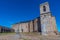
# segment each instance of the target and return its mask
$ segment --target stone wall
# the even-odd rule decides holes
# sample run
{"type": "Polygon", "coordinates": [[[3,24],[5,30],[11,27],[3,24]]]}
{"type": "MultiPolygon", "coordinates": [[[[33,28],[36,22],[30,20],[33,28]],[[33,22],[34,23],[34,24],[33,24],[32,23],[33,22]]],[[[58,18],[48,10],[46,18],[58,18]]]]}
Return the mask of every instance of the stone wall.
{"type": "Polygon", "coordinates": [[[28,29],[28,23],[19,23],[21,24],[17,24],[13,26],[13,29],[15,29],[15,33],[19,28],[19,32],[29,32],[28,29]]]}
{"type": "Polygon", "coordinates": [[[30,21],[30,32],[33,32],[33,21],[30,21]]]}
{"type": "Polygon", "coordinates": [[[12,27],[16,33],[18,29],[18,24],[14,24],[13,26],[12,24],[12,27]]]}
{"type": "Polygon", "coordinates": [[[38,32],[38,21],[37,17],[34,21],[34,31],[37,32],[38,32]]]}
{"type": "Polygon", "coordinates": [[[52,20],[52,25],[54,33],[55,33],[59,32],[57,30],[55,18],[53,15],[52,20]]]}

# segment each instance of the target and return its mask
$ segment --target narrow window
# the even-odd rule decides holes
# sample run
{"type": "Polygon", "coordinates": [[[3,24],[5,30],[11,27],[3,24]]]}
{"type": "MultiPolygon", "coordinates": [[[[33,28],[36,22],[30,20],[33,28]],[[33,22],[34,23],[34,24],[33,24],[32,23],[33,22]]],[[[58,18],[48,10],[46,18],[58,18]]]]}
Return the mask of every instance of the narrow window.
{"type": "Polygon", "coordinates": [[[23,33],[23,29],[21,29],[22,31],[23,33]]]}
{"type": "Polygon", "coordinates": [[[46,9],[46,6],[43,6],[43,10],[45,13],[46,9]]]}

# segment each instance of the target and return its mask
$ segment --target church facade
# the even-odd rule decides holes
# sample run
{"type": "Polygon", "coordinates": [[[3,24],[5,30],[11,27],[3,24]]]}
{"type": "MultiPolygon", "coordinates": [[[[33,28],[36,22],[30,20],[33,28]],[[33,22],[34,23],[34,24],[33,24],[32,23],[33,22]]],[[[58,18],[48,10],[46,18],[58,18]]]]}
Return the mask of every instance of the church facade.
{"type": "Polygon", "coordinates": [[[46,35],[47,34],[55,34],[53,33],[57,32],[56,23],[54,15],[53,17],[50,10],[49,3],[47,1],[46,3],[42,3],[40,6],[40,12],[41,24],[42,34],[46,35]]]}
{"type": "Polygon", "coordinates": [[[34,19],[29,21],[25,21],[14,24],[12,26],[16,33],[19,29],[19,32],[39,32],[43,35],[46,35],[51,34],[55,35],[57,31],[55,18],[54,15],[53,17],[50,10],[49,3],[47,2],[40,4],[40,17],[38,17],[34,19]]]}

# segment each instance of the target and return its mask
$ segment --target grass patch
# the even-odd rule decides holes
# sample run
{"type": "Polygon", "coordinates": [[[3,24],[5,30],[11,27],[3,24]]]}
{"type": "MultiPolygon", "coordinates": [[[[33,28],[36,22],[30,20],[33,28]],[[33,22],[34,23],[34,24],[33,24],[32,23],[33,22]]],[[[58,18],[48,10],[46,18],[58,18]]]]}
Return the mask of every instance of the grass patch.
{"type": "Polygon", "coordinates": [[[5,33],[0,33],[0,35],[7,35],[10,34],[8,35],[12,34],[16,34],[13,32],[3,32],[5,33]]]}
{"type": "Polygon", "coordinates": [[[30,39],[22,39],[25,40],[32,40],[30,39]]]}
{"type": "Polygon", "coordinates": [[[35,36],[39,36],[41,34],[37,32],[24,32],[21,34],[30,35],[35,36]]]}

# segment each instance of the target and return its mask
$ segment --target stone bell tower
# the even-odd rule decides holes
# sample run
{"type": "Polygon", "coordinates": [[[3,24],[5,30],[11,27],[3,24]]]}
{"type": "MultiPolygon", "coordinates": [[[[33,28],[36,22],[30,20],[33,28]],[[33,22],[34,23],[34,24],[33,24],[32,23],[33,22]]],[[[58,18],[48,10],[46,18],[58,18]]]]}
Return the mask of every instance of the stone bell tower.
{"type": "Polygon", "coordinates": [[[50,10],[48,2],[46,2],[41,4],[40,5],[40,14],[44,14],[50,12],[50,10]]]}
{"type": "Polygon", "coordinates": [[[47,2],[40,4],[40,13],[41,25],[42,35],[54,34],[54,30],[52,29],[54,29],[52,24],[53,20],[52,22],[52,16],[50,10],[49,3],[47,2]]]}

